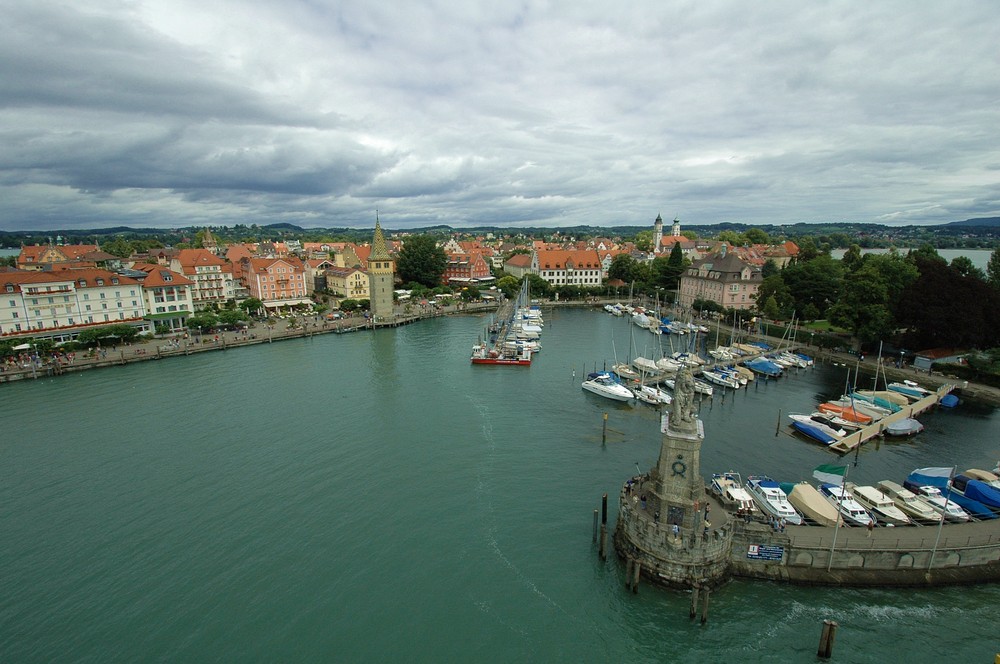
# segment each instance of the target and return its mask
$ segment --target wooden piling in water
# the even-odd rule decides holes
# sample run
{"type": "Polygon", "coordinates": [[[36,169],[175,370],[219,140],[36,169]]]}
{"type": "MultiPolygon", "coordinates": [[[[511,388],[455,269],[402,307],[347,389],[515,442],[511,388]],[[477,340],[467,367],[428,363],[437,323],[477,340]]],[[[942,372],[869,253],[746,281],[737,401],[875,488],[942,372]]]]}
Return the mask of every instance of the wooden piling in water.
{"type": "Polygon", "coordinates": [[[689,619],[694,620],[697,615],[698,602],[699,596],[699,588],[697,584],[692,587],[692,596],[690,609],[689,614],[689,619]]]}
{"type": "Polygon", "coordinates": [[[819,657],[828,658],[832,656],[833,645],[836,630],[838,626],[837,622],[828,619],[823,621],[823,627],[821,632],[821,636],[817,654],[819,657]]]}
{"type": "Polygon", "coordinates": [[[593,513],[593,542],[597,543],[598,533],[598,510],[594,508],[593,513]]]}
{"type": "Polygon", "coordinates": [[[633,575],[631,583],[631,589],[633,593],[637,593],[641,571],[641,562],[637,559],[635,559],[633,567],[633,575]]]}
{"type": "Polygon", "coordinates": [[[607,425],[608,419],[608,412],[603,413],[602,438],[602,444],[606,444],[607,425]]]}
{"type": "Polygon", "coordinates": [[[701,618],[701,623],[703,624],[707,623],[709,610],[710,588],[705,588],[704,592],[703,603],[701,618]]]}
{"type": "Polygon", "coordinates": [[[608,496],[606,492],[602,497],[602,517],[600,531],[599,556],[601,560],[606,560],[607,556],[606,551],[607,529],[607,514],[608,496]]]}
{"type": "Polygon", "coordinates": [[[631,588],[631,582],[633,566],[634,563],[633,558],[627,556],[626,561],[625,584],[626,588],[631,588]]]}

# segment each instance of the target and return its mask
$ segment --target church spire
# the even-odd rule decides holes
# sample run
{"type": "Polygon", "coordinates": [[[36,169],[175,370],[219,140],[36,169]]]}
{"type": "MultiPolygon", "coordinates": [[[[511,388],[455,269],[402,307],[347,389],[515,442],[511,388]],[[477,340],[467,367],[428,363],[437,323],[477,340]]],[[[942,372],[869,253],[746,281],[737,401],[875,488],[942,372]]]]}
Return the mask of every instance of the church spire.
{"type": "Polygon", "coordinates": [[[376,213],[376,223],[372,245],[372,251],[368,261],[388,261],[392,260],[387,248],[387,244],[382,231],[377,210],[376,213]]]}

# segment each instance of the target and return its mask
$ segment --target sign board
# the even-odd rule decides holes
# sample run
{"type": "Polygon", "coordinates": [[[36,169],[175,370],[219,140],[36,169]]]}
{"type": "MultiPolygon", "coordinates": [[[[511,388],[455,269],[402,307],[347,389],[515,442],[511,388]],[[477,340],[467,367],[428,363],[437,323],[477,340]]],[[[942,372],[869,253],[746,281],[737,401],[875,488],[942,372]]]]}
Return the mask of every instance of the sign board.
{"type": "Polygon", "coordinates": [[[747,559],[756,560],[779,561],[783,558],[784,548],[780,546],[760,545],[752,544],[748,546],[747,559]]]}

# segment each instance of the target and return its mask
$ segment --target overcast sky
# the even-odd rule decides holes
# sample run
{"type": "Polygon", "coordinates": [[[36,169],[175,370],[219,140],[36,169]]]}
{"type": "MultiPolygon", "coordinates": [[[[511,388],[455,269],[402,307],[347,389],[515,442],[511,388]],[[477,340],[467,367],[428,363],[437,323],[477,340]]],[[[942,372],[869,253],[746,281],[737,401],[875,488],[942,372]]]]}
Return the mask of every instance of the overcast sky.
{"type": "Polygon", "coordinates": [[[723,222],[770,223],[837,221],[924,224],[1000,215],[1000,3],[964,1],[844,2],[581,2],[249,0],[0,1],[0,229],[45,229],[127,225],[132,227],[292,223],[308,227],[371,227],[377,208],[384,226],[397,229],[425,225],[647,225],[660,213],[688,225],[723,222]]]}

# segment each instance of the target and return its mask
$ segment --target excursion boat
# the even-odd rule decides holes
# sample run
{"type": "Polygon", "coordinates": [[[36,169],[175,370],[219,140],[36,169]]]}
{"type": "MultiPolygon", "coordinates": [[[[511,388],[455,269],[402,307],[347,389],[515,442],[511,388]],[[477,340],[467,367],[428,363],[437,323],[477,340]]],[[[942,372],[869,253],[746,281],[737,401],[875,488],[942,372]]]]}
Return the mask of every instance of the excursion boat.
{"type": "Polygon", "coordinates": [[[740,475],[734,471],[729,471],[725,473],[714,473],[710,484],[711,490],[723,504],[739,512],[755,514],[758,510],[751,496],[744,487],[740,475]]]}
{"type": "Polygon", "coordinates": [[[886,425],[884,432],[887,436],[906,437],[918,434],[924,430],[924,425],[915,419],[911,418],[904,418],[886,425]]]}
{"type": "Polygon", "coordinates": [[[938,487],[927,485],[921,486],[913,486],[912,490],[915,494],[926,502],[936,511],[940,513],[947,521],[960,522],[966,522],[970,520],[970,515],[959,504],[945,496],[938,487]]]}
{"type": "Polygon", "coordinates": [[[871,512],[879,522],[894,525],[911,525],[912,521],[887,495],[874,486],[859,486],[848,483],[847,487],[849,492],[860,505],[871,512]]]}
{"type": "Polygon", "coordinates": [[[487,344],[480,343],[473,346],[471,358],[471,364],[531,366],[532,351],[526,347],[509,347],[505,345],[498,348],[489,348],[487,344]]]}
{"type": "Polygon", "coordinates": [[[825,483],[819,486],[820,494],[838,510],[846,522],[850,525],[866,527],[875,524],[875,520],[841,485],[825,483]]]}
{"type": "Polygon", "coordinates": [[[631,390],[622,384],[611,374],[607,372],[590,373],[587,380],[583,381],[582,388],[585,390],[606,398],[619,401],[628,401],[636,397],[631,390]]]}
{"type": "Polygon", "coordinates": [[[890,498],[900,509],[914,520],[929,523],[940,523],[943,519],[942,515],[934,510],[927,502],[922,500],[910,490],[905,488],[897,483],[889,480],[883,480],[878,483],[878,488],[890,498]]]}
{"type": "Polygon", "coordinates": [[[787,497],[780,487],[779,483],[766,476],[749,476],[745,487],[763,513],[769,516],[785,520],[789,525],[802,525],[802,517],[792,506],[788,501],[787,497]]]}
{"type": "Polygon", "coordinates": [[[836,526],[838,522],[838,512],[820,493],[816,488],[806,482],[801,482],[793,485],[788,489],[788,502],[807,519],[821,526],[836,526]]]}

